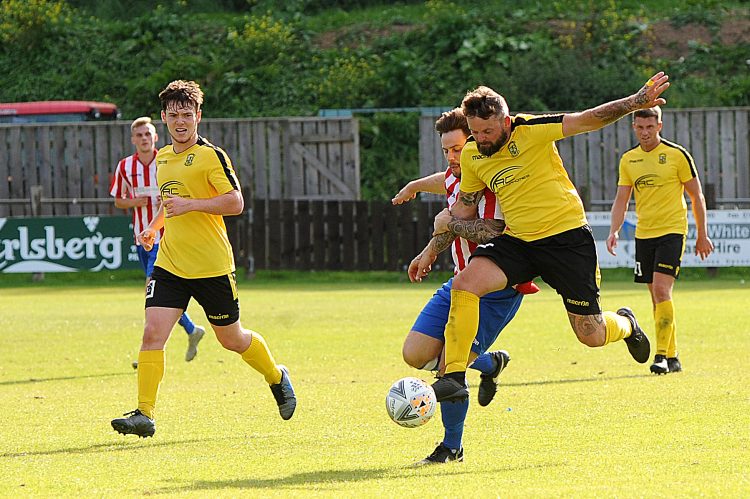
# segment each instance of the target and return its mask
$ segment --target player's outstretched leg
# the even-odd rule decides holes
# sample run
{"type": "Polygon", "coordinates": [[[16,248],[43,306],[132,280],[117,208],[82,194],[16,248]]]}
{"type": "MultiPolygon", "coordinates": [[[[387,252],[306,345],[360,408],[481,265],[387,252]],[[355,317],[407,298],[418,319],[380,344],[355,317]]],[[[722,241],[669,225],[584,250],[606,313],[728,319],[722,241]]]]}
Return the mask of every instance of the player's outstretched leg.
{"type": "Polygon", "coordinates": [[[447,374],[446,374],[438,379],[432,386],[438,402],[467,399],[469,395],[468,388],[465,382],[465,371],[447,374]]]}
{"type": "Polygon", "coordinates": [[[197,355],[197,348],[199,343],[203,338],[205,334],[205,329],[201,326],[196,325],[193,330],[193,332],[188,334],[188,345],[187,350],[185,356],[185,360],[188,362],[192,361],[197,355]]]}
{"type": "Polygon", "coordinates": [[[617,310],[617,314],[626,318],[630,321],[631,327],[631,334],[624,339],[630,353],[635,360],[640,363],[646,363],[650,356],[650,344],[648,338],[639,326],[634,314],[630,308],[623,307],[617,310]]]}
{"type": "Polygon", "coordinates": [[[270,388],[278,406],[280,415],[285,420],[289,420],[293,415],[297,406],[296,396],[286,367],[282,365],[277,366],[283,375],[279,383],[270,385],[270,388]]]}
{"type": "Polygon", "coordinates": [[[127,434],[134,434],[142,438],[154,436],[155,430],[155,421],[147,416],[138,409],[124,414],[125,418],[112,419],[111,424],[114,430],[124,435],[127,434]]]}
{"type": "Polygon", "coordinates": [[[650,368],[651,373],[657,374],[659,375],[663,374],[667,374],[669,371],[668,363],[665,355],[658,354],[654,356],[654,361],[650,368]]]}
{"type": "Polygon", "coordinates": [[[480,406],[488,406],[496,394],[498,382],[498,378],[500,374],[505,368],[510,361],[510,357],[507,351],[503,350],[498,351],[488,352],[494,362],[495,367],[493,371],[489,373],[482,373],[480,376],[480,382],[478,392],[478,402],[480,406]]]}

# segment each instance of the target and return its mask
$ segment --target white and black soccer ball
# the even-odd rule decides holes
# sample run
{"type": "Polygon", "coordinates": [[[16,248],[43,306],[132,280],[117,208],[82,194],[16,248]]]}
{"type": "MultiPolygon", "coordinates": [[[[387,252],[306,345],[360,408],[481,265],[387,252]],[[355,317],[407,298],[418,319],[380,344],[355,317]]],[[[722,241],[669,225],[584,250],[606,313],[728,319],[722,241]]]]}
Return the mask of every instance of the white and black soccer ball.
{"type": "Polygon", "coordinates": [[[386,410],[393,421],[402,426],[411,428],[420,426],[425,424],[431,419],[435,412],[437,404],[436,397],[433,388],[420,379],[413,377],[405,377],[395,382],[391,387],[386,397],[386,410]]]}

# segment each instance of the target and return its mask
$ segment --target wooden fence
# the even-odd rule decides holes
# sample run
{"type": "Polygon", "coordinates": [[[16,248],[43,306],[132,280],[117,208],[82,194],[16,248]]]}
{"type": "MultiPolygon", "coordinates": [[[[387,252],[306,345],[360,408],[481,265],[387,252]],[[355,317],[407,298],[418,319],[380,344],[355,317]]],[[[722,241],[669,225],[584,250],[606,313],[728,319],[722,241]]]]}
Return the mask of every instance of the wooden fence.
{"type": "MultiPolygon", "coordinates": [[[[730,208],[750,206],[750,108],[718,108],[714,109],[664,109],[662,136],[683,146],[692,154],[699,172],[699,176],[710,201],[717,208],[730,208]]],[[[631,125],[631,119],[627,117],[614,124],[597,131],[566,138],[558,142],[557,146],[570,177],[590,210],[609,210],[616,193],[619,159],[624,152],[637,144],[631,125]]],[[[434,130],[434,123],[438,116],[421,116],[420,121],[420,171],[423,176],[445,168],[445,164],[438,135],[434,130]]]]}
{"type": "MultiPolygon", "coordinates": [[[[119,159],[133,153],[128,122],[0,125],[0,217],[41,215],[46,216],[114,213],[109,191],[112,174],[119,159]]],[[[251,197],[262,199],[360,199],[358,122],[353,118],[303,118],[202,120],[200,134],[225,150],[233,161],[241,183],[251,182],[251,197]]],[[[163,124],[157,124],[162,146],[167,135],[163,124]]]]}
{"type": "MultiPolygon", "coordinates": [[[[432,219],[444,207],[444,203],[410,203],[394,207],[390,202],[356,201],[262,200],[256,199],[243,215],[226,219],[238,268],[244,268],[250,272],[257,270],[297,269],[302,270],[405,270],[412,258],[418,254],[429,240],[432,230],[432,219]]],[[[445,250],[434,266],[435,270],[452,270],[450,251],[445,250]]]]}

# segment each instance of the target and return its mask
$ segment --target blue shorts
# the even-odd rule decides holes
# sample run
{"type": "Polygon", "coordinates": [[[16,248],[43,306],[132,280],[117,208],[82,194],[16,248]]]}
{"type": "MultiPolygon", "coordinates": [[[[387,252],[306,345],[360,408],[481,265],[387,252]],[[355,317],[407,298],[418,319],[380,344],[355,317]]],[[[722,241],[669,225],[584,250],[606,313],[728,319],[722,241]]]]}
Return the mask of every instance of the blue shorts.
{"type": "MultiPolygon", "coordinates": [[[[511,288],[487,294],[481,298],[479,306],[480,310],[478,331],[472,345],[471,350],[480,355],[486,352],[489,347],[494,343],[500,333],[515,315],[522,301],[522,295],[511,288]]],[[[444,332],[448,319],[451,301],[450,294],[453,277],[438,289],[423,309],[412,326],[412,330],[445,342],[444,332]]]]}
{"type": "Polygon", "coordinates": [[[146,251],[141,245],[136,245],[139,260],[147,278],[150,278],[153,272],[154,266],[155,261],[157,256],[159,244],[155,244],[150,251],[146,251]]]}

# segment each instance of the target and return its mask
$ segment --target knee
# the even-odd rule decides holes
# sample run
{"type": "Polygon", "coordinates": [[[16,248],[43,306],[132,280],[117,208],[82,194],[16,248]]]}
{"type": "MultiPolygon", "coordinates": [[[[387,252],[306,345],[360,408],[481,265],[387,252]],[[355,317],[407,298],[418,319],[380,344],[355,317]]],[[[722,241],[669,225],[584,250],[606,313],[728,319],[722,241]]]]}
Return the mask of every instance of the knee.
{"type": "Polygon", "coordinates": [[[402,349],[402,356],[405,363],[410,366],[417,369],[421,368],[424,363],[420,363],[422,359],[409,346],[409,345],[405,343],[402,349]]]}

